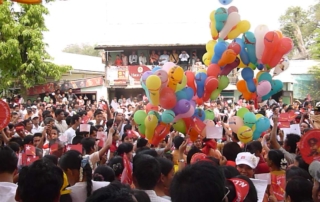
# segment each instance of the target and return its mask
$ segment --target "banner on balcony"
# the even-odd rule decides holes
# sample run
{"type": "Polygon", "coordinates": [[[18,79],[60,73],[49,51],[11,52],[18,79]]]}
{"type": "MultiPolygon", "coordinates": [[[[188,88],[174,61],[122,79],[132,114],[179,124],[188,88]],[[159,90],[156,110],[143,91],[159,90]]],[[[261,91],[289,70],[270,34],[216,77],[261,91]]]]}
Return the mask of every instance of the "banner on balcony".
{"type": "Polygon", "coordinates": [[[150,67],[145,65],[140,65],[142,66],[136,65],[132,65],[134,66],[128,66],[129,74],[129,76],[130,84],[135,85],[140,85],[140,79],[143,73],[147,71],[150,71],[152,69],[150,65],[150,67]],[[131,81],[132,79],[132,83],[131,81]]]}
{"type": "Polygon", "coordinates": [[[127,85],[128,77],[128,70],[127,66],[109,66],[107,70],[107,76],[108,84],[111,86],[125,86],[127,85]]]}

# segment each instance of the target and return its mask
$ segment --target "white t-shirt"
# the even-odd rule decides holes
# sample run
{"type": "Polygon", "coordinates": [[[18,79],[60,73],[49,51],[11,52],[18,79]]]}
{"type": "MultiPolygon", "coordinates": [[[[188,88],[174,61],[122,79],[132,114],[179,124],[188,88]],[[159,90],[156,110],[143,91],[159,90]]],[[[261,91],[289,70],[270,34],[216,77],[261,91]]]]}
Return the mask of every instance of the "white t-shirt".
{"type": "MultiPolygon", "coordinates": [[[[85,202],[87,198],[87,193],[86,189],[87,183],[85,182],[79,182],[74,185],[66,189],[71,190],[70,197],[71,195],[72,201],[77,202],[85,202]]],[[[104,182],[92,181],[92,192],[93,192],[98,189],[109,185],[111,183],[109,182],[104,182]]]]}
{"type": "Polygon", "coordinates": [[[16,184],[8,182],[0,182],[0,201],[3,202],[14,202],[16,201],[15,198],[17,186],[16,184]]]}
{"type": "Polygon", "coordinates": [[[169,58],[170,60],[169,55],[161,55],[159,59],[160,63],[161,64],[165,64],[163,63],[169,62],[169,58]]]}
{"type": "Polygon", "coordinates": [[[179,55],[180,61],[188,61],[189,57],[189,55],[187,54],[181,54],[179,55]]]}
{"type": "Polygon", "coordinates": [[[72,141],[73,139],[76,135],[76,131],[71,127],[65,131],[63,135],[67,137],[67,144],[72,144],[72,141]]]}

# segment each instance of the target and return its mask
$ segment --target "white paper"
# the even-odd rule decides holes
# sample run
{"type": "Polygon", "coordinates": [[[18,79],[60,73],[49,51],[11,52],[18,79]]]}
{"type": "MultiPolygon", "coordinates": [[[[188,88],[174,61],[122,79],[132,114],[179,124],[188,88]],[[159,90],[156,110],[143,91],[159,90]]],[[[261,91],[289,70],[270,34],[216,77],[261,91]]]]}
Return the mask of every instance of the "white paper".
{"type": "MultiPolygon", "coordinates": [[[[301,134],[300,125],[298,124],[294,124],[290,125],[290,128],[283,128],[279,129],[282,130],[284,134],[284,139],[282,140],[285,140],[288,133],[289,134],[296,134],[300,136],[301,136],[301,134]]],[[[281,137],[277,136],[277,139],[280,140],[280,138],[281,137]]]]}
{"type": "Polygon", "coordinates": [[[254,185],[256,189],[258,197],[258,202],[263,202],[264,196],[268,185],[268,181],[266,180],[262,180],[254,179],[250,178],[254,185]]]}
{"type": "Polygon", "coordinates": [[[271,177],[270,173],[264,173],[262,174],[255,174],[255,179],[262,180],[267,180],[269,186],[271,183],[271,177]]]}
{"type": "Polygon", "coordinates": [[[223,127],[209,126],[207,125],[205,129],[206,131],[206,137],[209,139],[222,139],[223,127]]]}
{"type": "Polygon", "coordinates": [[[80,132],[90,132],[91,125],[89,124],[80,124],[80,132]]]}

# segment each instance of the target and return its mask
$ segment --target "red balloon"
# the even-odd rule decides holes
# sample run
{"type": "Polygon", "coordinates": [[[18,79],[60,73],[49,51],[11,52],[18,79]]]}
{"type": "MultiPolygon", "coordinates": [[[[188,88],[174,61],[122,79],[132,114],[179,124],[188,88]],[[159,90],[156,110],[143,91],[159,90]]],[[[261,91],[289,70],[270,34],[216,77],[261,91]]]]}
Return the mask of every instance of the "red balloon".
{"type": "Polygon", "coordinates": [[[163,107],[165,109],[173,109],[171,108],[175,107],[177,101],[175,93],[171,88],[167,87],[166,87],[160,90],[160,101],[159,99],[161,107],[163,107]]]}
{"type": "Polygon", "coordinates": [[[205,90],[203,98],[203,101],[207,101],[210,97],[212,92],[217,89],[218,85],[218,79],[212,76],[211,76],[207,77],[207,78],[205,82],[205,90]]]}
{"type": "Polygon", "coordinates": [[[150,103],[149,102],[146,106],[146,113],[149,113],[149,111],[158,111],[158,106],[153,105],[150,103]]]}
{"type": "Polygon", "coordinates": [[[196,104],[201,105],[203,105],[203,101],[204,102],[202,98],[198,98],[197,96],[196,103],[196,104]]]}
{"type": "Polygon", "coordinates": [[[219,66],[216,64],[210,64],[207,69],[207,76],[210,77],[208,76],[212,76],[216,78],[217,78],[221,70],[220,66],[219,66]]]}
{"type": "Polygon", "coordinates": [[[162,122],[160,123],[159,123],[155,130],[155,131],[154,135],[152,139],[152,143],[154,146],[158,146],[159,143],[166,137],[169,132],[170,134],[170,126],[171,128],[170,124],[166,124],[162,122]]]}
{"type": "Polygon", "coordinates": [[[186,71],[185,74],[187,78],[187,86],[193,89],[195,95],[196,92],[196,88],[194,80],[195,82],[195,75],[194,73],[190,71],[186,71]]]}
{"type": "Polygon", "coordinates": [[[228,49],[232,49],[237,55],[239,54],[241,50],[241,46],[237,43],[234,41],[233,42],[229,44],[228,49]]]}

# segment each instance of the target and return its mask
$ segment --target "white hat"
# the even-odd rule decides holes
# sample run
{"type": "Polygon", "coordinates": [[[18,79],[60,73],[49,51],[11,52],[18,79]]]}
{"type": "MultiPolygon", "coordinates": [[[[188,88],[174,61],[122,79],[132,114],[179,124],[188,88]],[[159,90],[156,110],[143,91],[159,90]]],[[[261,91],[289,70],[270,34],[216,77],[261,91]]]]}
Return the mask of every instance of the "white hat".
{"type": "Polygon", "coordinates": [[[257,157],[249,152],[242,152],[238,154],[236,160],[236,165],[240,165],[242,164],[247,165],[253,169],[255,169],[257,166],[259,161],[259,157],[257,157]]]}
{"type": "Polygon", "coordinates": [[[123,114],[123,112],[124,114],[123,109],[118,109],[115,111],[119,114],[123,114]]]}
{"type": "Polygon", "coordinates": [[[33,120],[35,118],[39,118],[38,114],[34,114],[31,118],[33,120]]]}
{"type": "Polygon", "coordinates": [[[34,105],[30,107],[33,109],[37,109],[37,106],[34,105]]]}

